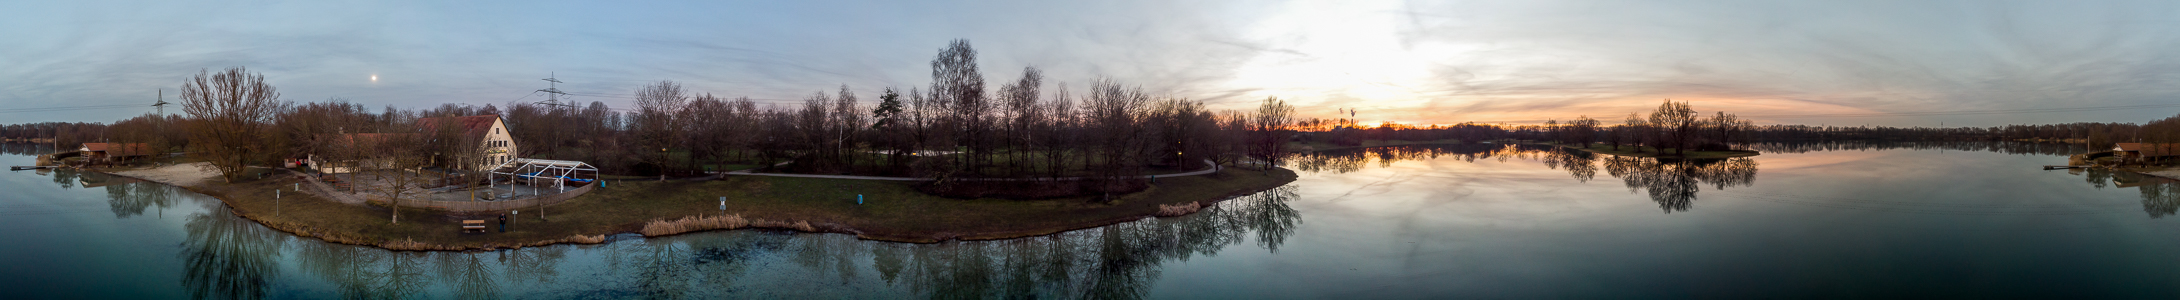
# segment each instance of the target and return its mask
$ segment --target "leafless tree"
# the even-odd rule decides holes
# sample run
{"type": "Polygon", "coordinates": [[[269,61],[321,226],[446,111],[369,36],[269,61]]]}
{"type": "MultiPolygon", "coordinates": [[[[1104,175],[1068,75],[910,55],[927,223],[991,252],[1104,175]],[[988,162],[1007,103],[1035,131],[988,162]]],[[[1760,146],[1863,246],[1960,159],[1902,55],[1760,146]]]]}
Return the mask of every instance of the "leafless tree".
{"type": "Polygon", "coordinates": [[[1282,100],[1275,97],[1267,97],[1251,117],[1250,128],[1253,148],[1250,155],[1261,160],[1269,166],[1276,166],[1290,153],[1284,148],[1292,131],[1287,127],[1292,126],[1294,110],[1282,100]]]}
{"type": "Polygon", "coordinates": [[[194,119],[189,129],[192,148],[229,182],[233,182],[252,164],[264,162],[275,152],[260,141],[268,137],[268,127],[276,113],[284,106],[275,87],[264,82],[263,75],[248,73],[244,67],[234,67],[217,74],[202,70],[183,84],[181,95],[184,112],[194,119]]]}
{"type": "Polygon", "coordinates": [[[859,104],[857,96],[852,92],[847,85],[843,84],[834,98],[833,110],[827,115],[833,122],[829,127],[830,131],[833,157],[845,166],[843,170],[853,171],[859,151],[860,136],[867,121],[859,104]]]}
{"type": "MultiPolygon", "coordinates": [[[[980,165],[991,151],[988,137],[990,129],[989,118],[992,105],[986,98],[985,83],[976,63],[976,52],[967,39],[952,40],[932,62],[932,96],[939,106],[949,110],[944,122],[951,128],[957,144],[965,147],[970,151],[958,155],[966,158],[965,163],[972,166],[980,165]]],[[[983,174],[975,168],[968,170],[973,174],[983,174]]]]}
{"type": "Polygon", "coordinates": [[[1103,182],[1101,190],[1112,191],[1124,185],[1125,178],[1141,173],[1140,156],[1146,148],[1142,121],[1149,98],[1139,87],[1130,88],[1109,80],[1099,80],[1093,84],[1092,92],[1084,103],[1086,128],[1091,132],[1094,155],[1085,156],[1085,168],[1091,170],[1103,182]],[[1092,157],[1103,160],[1093,165],[1092,157]]]}
{"type": "Polygon", "coordinates": [[[643,153],[656,153],[644,155],[646,160],[659,167],[662,173],[672,173],[672,169],[668,151],[673,148],[680,147],[684,135],[679,121],[674,118],[676,112],[681,111],[687,102],[689,95],[680,84],[669,80],[663,80],[641,87],[635,92],[636,104],[638,108],[633,126],[643,153]]]}
{"type": "Polygon", "coordinates": [[[1685,102],[1673,102],[1668,99],[1653,111],[1649,119],[1653,125],[1658,127],[1665,137],[1664,139],[1676,150],[1675,155],[1683,155],[1700,128],[1696,112],[1685,102]]]}

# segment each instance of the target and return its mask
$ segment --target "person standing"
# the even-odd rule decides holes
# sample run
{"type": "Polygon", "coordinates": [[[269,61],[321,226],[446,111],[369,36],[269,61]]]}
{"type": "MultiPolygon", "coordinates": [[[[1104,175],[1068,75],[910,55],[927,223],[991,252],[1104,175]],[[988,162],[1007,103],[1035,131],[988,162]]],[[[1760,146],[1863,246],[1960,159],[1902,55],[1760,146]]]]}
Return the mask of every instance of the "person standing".
{"type": "Polygon", "coordinates": [[[499,215],[498,222],[499,220],[499,231],[503,233],[506,232],[507,217],[504,213],[499,215]]]}

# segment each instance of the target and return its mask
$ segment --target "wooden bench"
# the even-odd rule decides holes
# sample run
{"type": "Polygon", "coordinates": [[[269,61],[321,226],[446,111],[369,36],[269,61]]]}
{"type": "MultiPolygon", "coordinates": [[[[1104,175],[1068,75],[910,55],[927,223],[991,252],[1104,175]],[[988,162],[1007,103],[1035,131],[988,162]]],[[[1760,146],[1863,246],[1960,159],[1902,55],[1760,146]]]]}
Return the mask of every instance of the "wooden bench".
{"type": "Polygon", "coordinates": [[[465,233],[475,229],[476,232],[487,232],[486,220],[463,220],[462,223],[463,224],[462,228],[465,233]]]}

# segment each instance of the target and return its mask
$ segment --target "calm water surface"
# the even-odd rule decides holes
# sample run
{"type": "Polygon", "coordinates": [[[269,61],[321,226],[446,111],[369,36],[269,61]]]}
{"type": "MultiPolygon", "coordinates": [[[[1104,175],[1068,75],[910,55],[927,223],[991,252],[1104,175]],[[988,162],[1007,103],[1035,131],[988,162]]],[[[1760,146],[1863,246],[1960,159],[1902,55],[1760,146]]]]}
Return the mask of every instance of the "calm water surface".
{"type": "MultiPolygon", "coordinates": [[[[1012,298],[1418,298],[1880,296],[2175,298],[2180,291],[2180,183],[2097,171],[2042,171],[2038,166],[2064,162],[2063,151],[1953,145],[1920,148],[1790,147],[1755,158],[1697,161],[1612,158],[1497,145],[1383,148],[1302,157],[1292,166],[1303,175],[1294,184],[1234,200],[1192,216],[1146,220],[1049,236],[1001,241],[910,244],[863,241],[844,235],[742,230],[649,239],[624,235],[607,244],[483,252],[391,252],[293,237],[230,215],[215,199],[161,185],[62,171],[0,173],[0,261],[0,286],[10,298],[607,298],[643,297],[1012,298]]],[[[39,148],[6,143],[0,161],[27,166],[39,148]]]]}

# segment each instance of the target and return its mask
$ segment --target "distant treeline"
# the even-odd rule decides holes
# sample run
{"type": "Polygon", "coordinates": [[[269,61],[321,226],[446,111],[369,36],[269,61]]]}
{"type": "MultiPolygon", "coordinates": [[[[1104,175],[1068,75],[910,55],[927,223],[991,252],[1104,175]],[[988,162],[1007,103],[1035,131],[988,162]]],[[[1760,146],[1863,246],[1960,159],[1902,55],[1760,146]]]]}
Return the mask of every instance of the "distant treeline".
{"type": "Polygon", "coordinates": [[[1554,120],[1540,125],[1507,125],[1466,122],[1452,125],[1416,126],[1389,122],[1369,127],[1361,126],[1351,119],[1305,119],[1296,126],[1302,141],[1357,146],[1366,140],[1401,140],[1410,141],[1455,140],[1471,141],[1509,139],[1583,143],[1595,142],[1677,148],[1684,144],[1695,150],[1748,149],[1759,143],[1793,143],[1797,144],[1860,141],[1937,142],[1958,141],[2037,141],[2074,143],[2078,149],[2084,141],[2096,148],[2109,148],[2115,143],[2132,142],[2155,143],[2180,143],[2180,115],[2142,124],[2089,122],[2036,125],[2010,125],[1990,127],[1923,127],[1772,125],[1753,125],[1729,113],[1719,112],[1707,117],[1684,118],[1679,110],[1686,108],[1686,103],[1667,102],[1649,115],[1630,114],[1619,124],[1605,125],[1584,115],[1566,122],[1554,120]]]}

